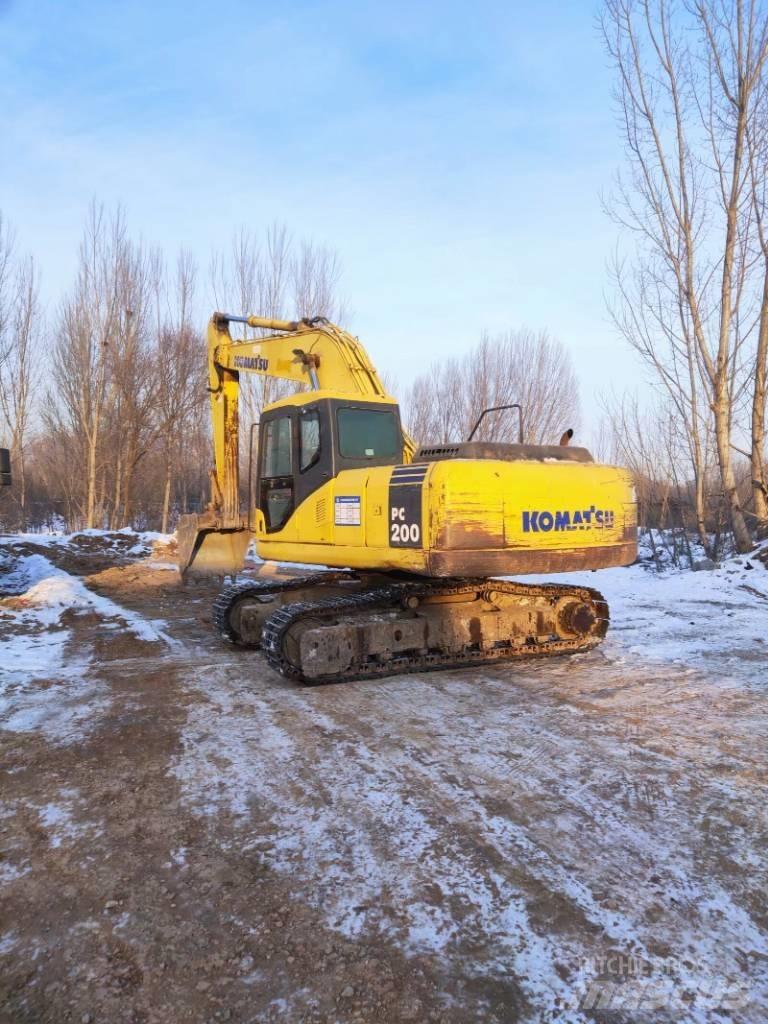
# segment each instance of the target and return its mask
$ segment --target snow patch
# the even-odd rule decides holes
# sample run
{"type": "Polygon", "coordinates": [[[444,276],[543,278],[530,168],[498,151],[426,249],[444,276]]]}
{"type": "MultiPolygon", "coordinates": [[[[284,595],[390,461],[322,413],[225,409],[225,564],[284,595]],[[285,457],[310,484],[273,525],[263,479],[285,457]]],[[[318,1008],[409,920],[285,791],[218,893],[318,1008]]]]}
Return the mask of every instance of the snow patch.
{"type": "Polygon", "coordinates": [[[106,687],[90,678],[92,663],[89,657],[70,653],[73,630],[61,623],[64,612],[91,612],[101,617],[106,628],[125,629],[140,640],[177,649],[181,644],[167,635],[161,621],[147,619],[90,590],[81,580],[56,567],[44,556],[37,553],[18,557],[11,575],[13,584],[26,584],[27,590],[0,609],[0,664],[3,668],[0,683],[0,730],[40,732],[51,742],[70,743],[83,738],[109,707],[106,687]]]}
{"type": "Polygon", "coordinates": [[[525,582],[537,580],[597,588],[607,598],[611,619],[608,635],[600,651],[611,659],[627,658],[631,664],[639,658],[698,668],[724,686],[743,685],[768,686],[768,572],[757,557],[765,547],[752,555],[728,559],[715,569],[698,571],[666,567],[661,570],[639,564],[587,573],[569,573],[525,578],[525,582]]]}
{"type": "Polygon", "coordinates": [[[91,591],[80,578],[70,575],[54,565],[44,556],[33,554],[19,559],[11,578],[24,578],[31,583],[25,593],[19,595],[17,613],[27,626],[36,623],[47,626],[58,622],[63,612],[69,609],[91,609],[104,618],[122,620],[126,628],[138,638],[148,642],[163,642],[170,645],[176,643],[160,628],[165,624],[159,620],[148,620],[106,598],[91,591]]]}
{"type": "Polygon", "coordinates": [[[11,952],[19,941],[19,935],[14,931],[9,931],[4,933],[0,938],[0,955],[5,955],[11,952]]]}
{"type": "Polygon", "coordinates": [[[62,787],[55,795],[54,799],[39,804],[19,799],[11,799],[0,804],[0,815],[7,819],[21,814],[24,827],[8,831],[9,839],[3,852],[3,860],[0,866],[0,880],[8,885],[34,872],[45,870],[44,865],[24,837],[33,833],[26,827],[30,815],[36,817],[39,828],[35,828],[35,836],[40,832],[51,850],[68,847],[85,837],[90,840],[102,834],[102,828],[89,820],[83,820],[81,816],[85,804],[79,791],[71,787],[62,787]]]}
{"type": "MultiPolygon", "coordinates": [[[[593,965],[613,951],[654,964],[661,941],[670,951],[663,980],[676,992],[705,990],[736,974],[749,957],[753,1005],[768,993],[766,972],[759,966],[768,956],[768,940],[744,903],[739,877],[718,878],[704,830],[731,836],[721,855],[764,862],[751,816],[761,793],[721,772],[720,732],[738,737],[727,716],[739,712],[741,694],[686,674],[689,684],[670,681],[666,667],[643,666],[635,689],[624,671],[597,656],[572,662],[493,672],[389,680],[313,691],[257,685],[226,666],[209,669],[193,683],[208,699],[191,707],[175,769],[185,803],[197,814],[233,819],[239,830],[238,849],[251,850],[292,880],[297,896],[316,906],[330,927],[348,937],[382,934],[408,954],[433,954],[460,973],[516,981],[529,999],[538,1021],[582,1021],[578,1000],[597,973],[593,965]],[[668,737],[633,733],[634,712],[672,727],[668,737]],[[555,695],[597,676],[595,688],[570,705],[555,695]],[[741,807],[744,824],[720,819],[729,807],[741,807]],[[360,737],[359,715],[372,725],[371,739],[360,737]],[[529,709],[526,689],[545,692],[529,709]]],[[[693,1005],[674,1019],[704,1022],[707,1010],[693,1005]]],[[[765,713],[754,707],[755,743],[766,729],[765,713]]]]}
{"type": "Polygon", "coordinates": [[[75,805],[80,801],[79,794],[74,789],[62,789],[59,795],[59,802],[49,802],[36,809],[37,813],[43,826],[48,834],[49,843],[52,848],[59,848],[64,842],[70,842],[78,837],[86,831],[92,832],[91,827],[76,822],[73,817],[75,805]]]}

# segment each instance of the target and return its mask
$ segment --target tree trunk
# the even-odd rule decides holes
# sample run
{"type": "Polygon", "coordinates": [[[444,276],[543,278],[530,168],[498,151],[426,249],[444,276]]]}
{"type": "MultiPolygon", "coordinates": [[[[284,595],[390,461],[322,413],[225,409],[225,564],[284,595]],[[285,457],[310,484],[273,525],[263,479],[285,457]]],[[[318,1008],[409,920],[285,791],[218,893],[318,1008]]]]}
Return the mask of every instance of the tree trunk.
{"type": "Polygon", "coordinates": [[[26,532],[27,523],[26,516],[26,483],[25,462],[22,450],[20,448],[17,457],[17,462],[19,470],[19,475],[20,491],[19,495],[20,509],[20,527],[22,532],[26,532]]]}
{"type": "Polygon", "coordinates": [[[122,498],[122,492],[123,474],[122,467],[123,463],[122,456],[122,448],[119,448],[114,470],[115,474],[113,496],[112,508],[110,516],[110,529],[115,530],[119,528],[119,523],[120,505],[122,498]]]}
{"type": "Polygon", "coordinates": [[[705,484],[702,471],[698,471],[695,475],[695,503],[696,525],[699,541],[707,556],[711,556],[710,549],[710,541],[707,533],[706,524],[705,484]]]}
{"type": "Polygon", "coordinates": [[[754,545],[743,514],[734,475],[731,457],[729,409],[729,398],[718,396],[713,406],[717,452],[721,478],[735,540],[737,551],[743,553],[751,551],[754,545]]]}
{"type": "Polygon", "coordinates": [[[170,457],[166,459],[166,467],[164,491],[162,511],[161,533],[168,533],[168,526],[172,480],[172,470],[170,457]]]}
{"type": "Polygon", "coordinates": [[[96,491],[97,459],[97,436],[95,433],[89,440],[88,454],[87,481],[86,526],[87,529],[93,529],[95,525],[96,491]]]}
{"type": "Polygon", "coordinates": [[[768,369],[768,266],[764,280],[763,296],[755,366],[755,377],[753,395],[751,429],[751,477],[754,511],[757,521],[758,536],[762,538],[768,535],[768,516],[767,483],[764,463],[765,443],[766,381],[768,369]]]}
{"type": "Polygon", "coordinates": [[[133,474],[136,460],[132,457],[126,460],[126,465],[124,477],[124,492],[122,521],[121,525],[127,527],[131,525],[132,513],[132,490],[133,474]]]}

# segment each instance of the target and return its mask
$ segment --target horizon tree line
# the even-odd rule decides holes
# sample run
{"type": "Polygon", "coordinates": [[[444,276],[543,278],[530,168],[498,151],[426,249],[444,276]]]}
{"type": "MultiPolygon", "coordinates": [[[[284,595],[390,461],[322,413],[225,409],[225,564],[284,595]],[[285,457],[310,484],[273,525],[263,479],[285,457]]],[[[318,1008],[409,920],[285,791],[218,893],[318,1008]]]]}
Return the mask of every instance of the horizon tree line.
{"type": "MultiPolygon", "coordinates": [[[[605,395],[592,431],[599,458],[628,466],[636,476],[641,526],[664,528],[674,536],[673,558],[692,557],[693,544],[716,558],[730,542],[743,553],[768,533],[768,477],[765,458],[768,337],[768,13],[757,0],[605,0],[601,20],[605,48],[614,70],[615,102],[626,157],[605,206],[619,227],[619,247],[610,267],[614,288],[608,307],[618,334],[646,367],[647,390],[605,395]]],[[[56,309],[43,310],[36,261],[20,253],[14,234],[0,216],[0,435],[12,450],[15,483],[0,496],[0,526],[11,530],[46,526],[171,529],[178,515],[206,504],[211,454],[204,339],[195,315],[201,290],[201,270],[184,250],[169,263],[163,253],[131,238],[121,210],[109,213],[94,201],[86,219],[72,285],[56,309]]],[[[416,440],[431,444],[464,439],[483,407],[520,402],[524,441],[553,444],[566,428],[580,426],[578,380],[566,348],[545,330],[511,329],[493,336],[482,330],[465,357],[441,359],[403,386],[403,420],[416,440]]],[[[321,315],[343,324],[347,316],[341,294],[342,267],[334,249],[292,237],[286,226],[275,224],[259,234],[242,229],[225,251],[212,254],[204,286],[217,306],[281,318],[321,315]]],[[[288,392],[293,385],[266,378],[243,379],[243,419],[256,421],[263,406],[288,392]]],[[[516,441],[519,425],[509,412],[486,418],[477,438],[516,441]]]]}

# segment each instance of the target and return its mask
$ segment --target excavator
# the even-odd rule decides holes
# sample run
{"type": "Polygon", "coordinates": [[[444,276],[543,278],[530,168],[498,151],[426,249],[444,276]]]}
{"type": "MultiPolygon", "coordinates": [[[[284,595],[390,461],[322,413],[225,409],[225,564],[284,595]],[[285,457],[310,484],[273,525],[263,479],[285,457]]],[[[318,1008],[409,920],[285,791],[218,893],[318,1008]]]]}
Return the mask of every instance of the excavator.
{"type": "Polygon", "coordinates": [[[631,476],[621,468],[595,463],[587,449],[569,445],[570,431],[555,445],[524,444],[522,408],[518,444],[472,440],[417,446],[403,428],[398,403],[387,392],[359,339],[321,317],[292,321],[214,313],[207,330],[208,372],[215,466],[211,473],[211,501],[205,512],[181,517],[177,533],[181,576],[199,573],[231,577],[214,603],[213,620],[222,637],[242,647],[260,649],[273,669],[291,680],[315,684],[430,670],[469,667],[590,651],[605,637],[610,617],[604,596],[588,586],[511,582],[510,576],[589,570],[631,564],[637,553],[637,508],[631,476]],[[297,384],[297,391],[268,405],[249,432],[246,500],[241,501],[238,404],[241,374],[278,378],[297,384]],[[304,566],[291,576],[239,578],[251,540],[261,560],[304,566]],[[233,339],[230,324],[242,324],[265,333],[254,339],[233,339]]]}

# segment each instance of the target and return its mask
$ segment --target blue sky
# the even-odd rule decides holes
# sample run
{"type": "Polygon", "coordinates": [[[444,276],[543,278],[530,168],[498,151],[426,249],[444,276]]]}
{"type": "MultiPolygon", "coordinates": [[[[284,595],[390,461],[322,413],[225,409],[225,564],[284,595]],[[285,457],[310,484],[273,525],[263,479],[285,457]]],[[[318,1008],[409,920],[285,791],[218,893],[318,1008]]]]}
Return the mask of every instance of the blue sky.
{"type": "Polygon", "coordinates": [[[205,269],[211,250],[225,248],[234,231],[284,220],[293,232],[337,248],[344,266],[343,288],[352,322],[378,366],[403,382],[436,358],[463,352],[483,330],[546,326],[569,347],[580,375],[586,416],[595,391],[623,387],[636,369],[605,314],[606,263],[616,243],[616,227],[603,214],[600,200],[622,158],[611,98],[611,77],[596,28],[597,7],[589,2],[378,3],[104,2],[0,0],[0,208],[42,264],[46,298],[52,302],[68,284],[89,199],[124,204],[131,230],[172,253],[179,244],[191,248],[205,269]]]}

